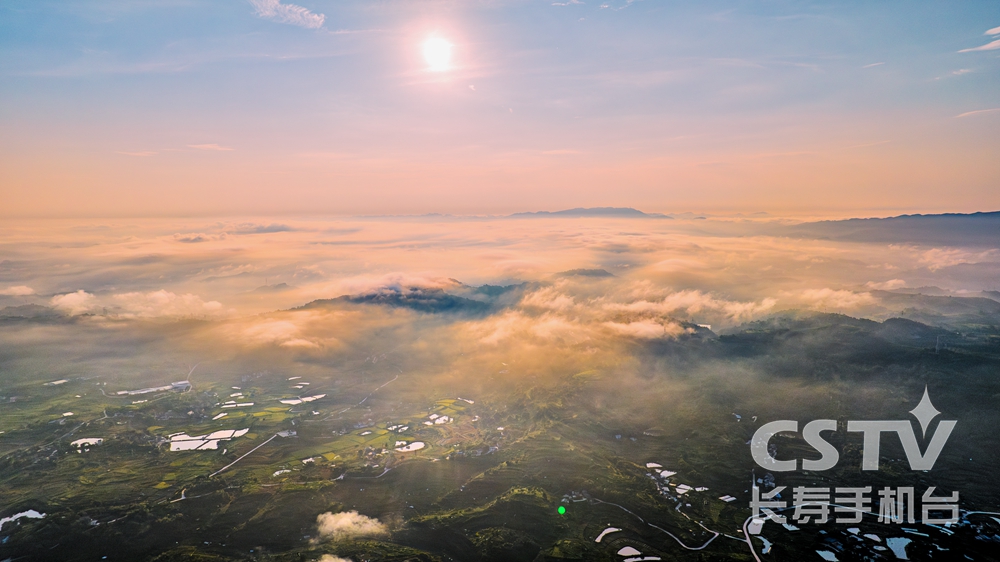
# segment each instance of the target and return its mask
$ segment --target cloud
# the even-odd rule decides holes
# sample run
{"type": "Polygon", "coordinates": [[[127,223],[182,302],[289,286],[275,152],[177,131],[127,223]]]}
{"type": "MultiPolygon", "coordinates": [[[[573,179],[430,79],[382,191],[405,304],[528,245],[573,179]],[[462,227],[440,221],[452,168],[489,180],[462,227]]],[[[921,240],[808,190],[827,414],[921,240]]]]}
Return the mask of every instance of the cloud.
{"type": "Polygon", "coordinates": [[[258,234],[265,233],[288,232],[295,230],[295,229],[287,225],[275,223],[268,224],[243,223],[227,229],[227,232],[235,234],[258,234]]]}
{"type": "Polygon", "coordinates": [[[919,261],[927,266],[931,271],[935,271],[945,268],[963,264],[979,263],[985,261],[991,261],[995,259],[1000,255],[1000,251],[995,249],[979,252],[971,251],[955,248],[933,248],[924,252],[919,255],[919,261]]]}
{"type": "Polygon", "coordinates": [[[874,282],[868,281],[865,285],[867,288],[875,290],[891,290],[901,288],[906,286],[906,281],[899,279],[893,279],[885,282],[874,282]]]}
{"type": "Polygon", "coordinates": [[[555,6],[562,6],[577,5],[581,5],[585,3],[579,0],[568,0],[565,2],[553,2],[552,5],[555,6]]]}
{"type": "Polygon", "coordinates": [[[801,296],[803,301],[808,305],[814,308],[823,309],[837,309],[841,310],[852,309],[875,304],[875,300],[869,292],[858,293],[847,290],[835,290],[828,288],[822,289],[812,289],[803,291],[801,296]]]}
{"type": "Polygon", "coordinates": [[[564,294],[554,287],[544,287],[525,296],[521,302],[522,306],[542,308],[544,309],[565,311],[573,308],[576,304],[572,296],[564,294]]]}
{"type": "Polygon", "coordinates": [[[658,271],[665,272],[682,272],[692,270],[706,269],[707,264],[701,261],[695,259],[691,259],[683,258],[671,258],[652,264],[651,268],[658,271]]]}
{"type": "Polygon", "coordinates": [[[301,350],[335,349],[341,346],[343,342],[335,336],[342,334],[348,334],[363,321],[359,316],[346,317],[337,313],[330,313],[310,311],[298,311],[288,313],[277,318],[271,317],[261,317],[234,319],[221,328],[220,333],[229,340],[248,347],[260,347],[277,346],[281,348],[301,350]]]}
{"type": "Polygon", "coordinates": [[[464,332],[454,336],[500,353],[510,343],[532,348],[549,346],[612,347],[616,338],[632,340],[646,334],[663,334],[665,324],[707,323],[718,333],[783,309],[846,306],[845,313],[881,316],[885,305],[851,295],[910,286],[954,286],[955,275],[977,276],[960,287],[975,291],[992,288],[989,273],[1000,257],[984,248],[866,245],[755,235],[764,225],[727,220],[670,221],[648,231],[646,222],[597,226],[549,221],[480,220],[459,222],[454,220],[339,219],[334,223],[286,218],[229,218],[207,224],[204,218],[159,224],[137,232],[125,224],[86,224],[87,229],[38,234],[55,241],[32,262],[0,261],[0,294],[40,278],[61,279],[55,290],[34,284],[35,296],[0,296],[48,305],[50,298],[64,315],[94,313],[96,323],[108,318],[218,318],[217,336],[228,344],[281,357],[333,353],[354,345],[354,324],[381,325],[402,317],[432,325],[460,323],[464,332]],[[422,316],[388,305],[393,299],[365,299],[365,306],[321,306],[272,316],[256,314],[288,309],[314,300],[340,297],[410,294],[413,287],[421,297],[437,291],[490,301],[492,314],[422,316]],[[493,299],[451,278],[473,285],[530,282],[493,299]],[[605,266],[616,278],[556,277],[551,272],[605,266]],[[257,286],[284,282],[295,287],[286,291],[252,292],[257,286]],[[816,293],[825,287],[851,290],[837,295],[816,293]],[[267,237],[268,244],[244,244],[246,238],[267,237]],[[724,229],[727,236],[710,235],[711,228],[724,229]],[[316,242],[336,243],[333,253],[316,242]],[[292,324],[262,326],[281,319],[292,324]]]}
{"type": "Polygon", "coordinates": [[[469,326],[468,330],[480,343],[493,346],[512,339],[559,341],[567,345],[591,345],[613,335],[644,339],[674,338],[691,331],[683,326],[684,321],[697,321],[725,326],[755,319],[771,311],[779,301],[769,297],[756,301],[740,301],[723,299],[697,290],[670,291],[648,283],[627,282],[624,286],[584,284],[563,280],[554,285],[541,287],[525,294],[518,304],[518,310],[511,310],[469,326]]]}
{"type": "Polygon", "coordinates": [[[235,150],[234,148],[222,146],[218,144],[212,143],[207,144],[195,144],[187,145],[188,147],[200,150],[211,151],[231,151],[235,150]]]}
{"type": "Polygon", "coordinates": [[[164,290],[149,292],[132,292],[116,294],[109,296],[99,297],[81,290],[75,292],[55,296],[49,301],[52,306],[66,311],[73,315],[89,313],[108,313],[127,318],[176,317],[201,317],[220,314],[223,310],[221,303],[214,301],[204,301],[194,294],[184,294],[180,295],[164,290]]]}
{"type": "Polygon", "coordinates": [[[991,109],[976,110],[963,113],[956,115],[956,118],[962,118],[974,115],[992,113],[1000,111],[1000,108],[989,108],[991,109]]]}
{"type": "Polygon", "coordinates": [[[95,300],[95,296],[82,290],[75,291],[77,292],[54,296],[49,302],[53,307],[65,310],[73,315],[83,314],[91,309],[92,304],[95,300]]]}
{"type": "Polygon", "coordinates": [[[339,294],[362,295],[393,293],[401,293],[410,288],[431,289],[446,289],[456,286],[457,282],[451,279],[433,275],[424,275],[417,273],[391,273],[379,277],[367,276],[361,276],[346,278],[337,283],[333,291],[339,294]]]}
{"type": "Polygon", "coordinates": [[[660,323],[652,321],[637,321],[628,323],[605,322],[603,325],[622,335],[645,339],[673,338],[686,332],[692,332],[693,330],[687,329],[676,323],[672,322],[660,323]]]}
{"type": "Polygon", "coordinates": [[[388,528],[377,519],[372,518],[359,514],[356,510],[347,512],[335,513],[328,512],[321,514],[317,517],[318,532],[321,538],[337,541],[359,537],[366,537],[383,536],[388,534],[388,528]]]}
{"type": "Polygon", "coordinates": [[[861,68],[870,68],[886,64],[883,62],[875,62],[877,63],[873,63],[866,65],[865,65],[861,68]]]}
{"type": "Polygon", "coordinates": [[[213,238],[209,235],[204,233],[200,233],[184,234],[176,233],[173,237],[177,242],[188,243],[198,243],[210,240],[213,238]]]}
{"type": "Polygon", "coordinates": [[[5,296],[26,296],[34,294],[36,292],[31,288],[27,286],[21,285],[19,286],[12,286],[4,289],[0,289],[0,295],[5,296]]]}
{"type": "Polygon", "coordinates": [[[292,341],[302,341],[298,337],[300,330],[298,326],[294,322],[288,321],[271,321],[251,326],[243,330],[241,335],[243,340],[260,344],[267,344],[276,343],[281,344],[292,341]]]}
{"type": "Polygon", "coordinates": [[[178,294],[164,290],[143,293],[135,292],[112,295],[112,302],[118,315],[134,317],[199,317],[207,315],[212,315],[222,312],[222,304],[216,301],[204,301],[198,296],[191,294],[178,294]]]}
{"type": "Polygon", "coordinates": [[[965,49],[958,51],[960,53],[982,51],[987,51],[996,50],[1000,49],[1000,38],[991,42],[981,46],[973,48],[965,49]]]}
{"type": "Polygon", "coordinates": [[[558,340],[567,343],[575,344],[582,343],[590,338],[581,329],[581,325],[556,316],[547,314],[538,319],[533,319],[530,323],[530,329],[531,333],[540,338],[547,340],[558,340]]]}
{"type": "Polygon", "coordinates": [[[626,304],[616,303],[606,305],[608,309],[637,313],[673,314],[683,312],[689,315],[709,314],[714,313],[723,315],[726,319],[737,322],[750,320],[772,309],[777,302],[774,298],[765,298],[758,302],[742,302],[716,298],[710,294],[695,290],[684,290],[667,295],[660,301],[654,301],[642,300],[626,304]]]}
{"type": "Polygon", "coordinates": [[[498,345],[501,341],[511,337],[523,329],[524,325],[530,323],[530,319],[526,316],[518,312],[509,312],[497,317],[488,319],[480,329],[480,343],[491,345],[498,345]]]}
{"type": "Polygon", "coordinates": [[[311,29],[321,28],[325,20],[325,15],[314,13],[304,7],[293,4],[283,4],[278,0],[249,0],[256,10],[257,15],[264,18],[272,19],[279,22],[311,29]]]}
{"type": "Polygon", "coordinates": [[[995,27],[985,32],[984,35],[989,35],[991,36],[1000,35],[1000,27],[995,27]]]}
{"type": "Polygon", "coordinates": [[[600,5],[598,9],[603,9],[622,10],[627,8],[636,2],[641,0],[616,0],[612,2],[606,2],[600,5]]]}
{"type": "Polygon", "coordinates": [[[305,339],[299,338],[293,338],[280,343],[279,345],[282,347],[291,348],[301,348],[316,349],[320,348],[320,345],[314,342],[305,339]]]}
{"type": "Polygon", "coordinates": [[[538,317],[518,311],[509,311],[497,316],[466,324],[462,331],[472,336],[480,343],[490,346],[495,346],[511,340],[519,340],[528,345],[534,345],[539,340],[550,342],[557,342],[563,345],[577,345],[591,340],[593,335],[590,324],[583,320],[575,318],[570,319],[553,313],[545,313],[538,317]]]}

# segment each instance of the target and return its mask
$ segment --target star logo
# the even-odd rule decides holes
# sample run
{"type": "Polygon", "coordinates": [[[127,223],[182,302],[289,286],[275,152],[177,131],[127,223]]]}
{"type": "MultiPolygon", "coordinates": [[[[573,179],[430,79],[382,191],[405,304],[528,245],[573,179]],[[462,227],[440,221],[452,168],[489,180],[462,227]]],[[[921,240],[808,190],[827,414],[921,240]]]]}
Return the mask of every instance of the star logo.
{"type": "Polygon", "coordinates": [[[920,424],[922,431],[922,435],[926,438],[926,431],[931,421],[941,413],[933,405],[930,399],[926,385],[925,390],[922,398],[919,404],[910,412],[917,420],[920,424]]]}

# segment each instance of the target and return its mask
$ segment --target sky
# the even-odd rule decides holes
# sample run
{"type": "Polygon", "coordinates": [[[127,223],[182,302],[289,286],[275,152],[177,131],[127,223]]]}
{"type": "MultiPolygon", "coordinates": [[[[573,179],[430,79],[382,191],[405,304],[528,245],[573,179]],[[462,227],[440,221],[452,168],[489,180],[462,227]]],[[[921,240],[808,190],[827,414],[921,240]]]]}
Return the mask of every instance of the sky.
{"type": "Polygon", "coordinates": [[[882,216],[908,212],[968,212],[1000,209],[1000,4],[993,2],[675,2],[660,0],[477,1],[183,0],[6,0],[0,4],[0,215],[7,217],[416,214],[425,213],[490,214],[590,206],[629,206],[647,211],[882,216]]]}

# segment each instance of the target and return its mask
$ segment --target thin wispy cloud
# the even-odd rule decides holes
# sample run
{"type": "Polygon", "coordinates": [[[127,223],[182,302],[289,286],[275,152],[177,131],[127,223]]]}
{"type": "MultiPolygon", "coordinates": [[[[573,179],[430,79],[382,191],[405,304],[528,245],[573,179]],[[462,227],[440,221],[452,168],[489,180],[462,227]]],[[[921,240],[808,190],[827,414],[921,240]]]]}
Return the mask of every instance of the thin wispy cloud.
{"type": "Polygon", "coordinates": [[[877,62],[875,63],[869,64],[862,67],[863,68],[870,68],[886,64],[883,62],[877,62]]]}
{"type": "Polygon", "coordinates": [[[637,1],[641,0],[617,0],[613,2],[606,2],[600,5],[598,8],[603,9],[622,10],[627,8],[637,1]]]}
{"type": "Polygon", "coordinates": [[[982,51],[987,51],[996,50],[1000,49],[1000,39],[996,39],[996,40],[981,46],[973,48],[965,49],[958,51],[960,53],[982,51]]]}
{"type": "Polygon", "coordinates": [[[1000,108],[991,108],[987,109],[971,111],[956,115],[956,118],[962,118],[975,115],[993,113],[1000,112],[1000,108]]]}
{"type": "Polygon", "coordinates": [[[1000,26],[998,26],[987,31],[983,34],[986,35],[991,36],[1000,35],[1000,26]]]}
{"type": "Polygon", "coordinates": [[[555,6],[567,6],[572,5],[583,4],[585,3],[579,0],[569,0],[565,2],[553,2],[552,5],[555,6]]]}
{"type": "Polygon", "coordinates": [[[257,15],[263,18],[271,19],[279,22],[311,29],[321,28],[325,20],[325,14],[317,14],[304,7],[293,4],[283,4],[278,0],[249,0],[256,10],[257,15]]]}
{"type": "Polygon", "coordinates": [[[207,144],[195,144],[187,145],[188,147],[200,150],[211,151],[231,151],[235,150],[235,148],[222,146],[218,144],[212,143],[207,144]]]}

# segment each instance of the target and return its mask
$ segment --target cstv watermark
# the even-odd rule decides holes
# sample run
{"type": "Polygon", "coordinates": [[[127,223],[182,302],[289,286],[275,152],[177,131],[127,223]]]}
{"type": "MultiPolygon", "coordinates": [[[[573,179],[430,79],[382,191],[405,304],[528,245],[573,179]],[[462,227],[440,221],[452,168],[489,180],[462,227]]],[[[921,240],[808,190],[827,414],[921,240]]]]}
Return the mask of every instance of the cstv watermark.
{"type": "MultiPolygon", "coordinates": [[[[919,497],[921,505],[917,510],[916,493],[914,487],[884,488],[876,490],[871,487],[846,487],[828,488],[799,486],[792,488],[791,504],[779,499],[786,486],[778,486],[763,494],[755,481],[753,486],[751,505],[754,520],[770,519],[787,526],[787,516],[779,515],[779,511],[793,510],[792,519],[798,523],[826,523],[834,514],[836,523],[860,523],[864,514],[875,515],[880,523],[917,523],[916,514],[920,513],[920,522],[927,524],[957,524],[959,514],[958,491],[948,496],[935,496],[935,487],[928,487],[919,497]],[[877,498],[877,512],[872,509],[877,498]]],[[[874,471],[879,469],[880,446],[883,433],[896,433],[901,443],[911,470],[931,470],[955,427],[956,420],[940,420],[924,452],[920,450],[914,426],[910,420],[848,420],[847,431],[863,433],[862,471],[874,471]]],[[[820,471],[833,468],[839,462],[839,451],[821,436],[824,431],[837,431],[837,420],[813,420],[802,427],[802,436],[822,457],[817,460],[779,460],[774,457],[775,448],[769,441],[778,432],[799,432],[798,421],[780,420],[764,424],[755,433],[750,444],[752,457],[760,467],[777,472],[790,472],[798,469],[820,471]]],[[[926,388],[918,406],[910,411],[920,426],[922,435],[926,440],[928,425],[941,413],[933,406],[926,388]]]]}

